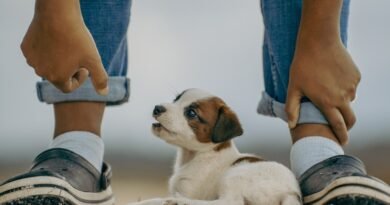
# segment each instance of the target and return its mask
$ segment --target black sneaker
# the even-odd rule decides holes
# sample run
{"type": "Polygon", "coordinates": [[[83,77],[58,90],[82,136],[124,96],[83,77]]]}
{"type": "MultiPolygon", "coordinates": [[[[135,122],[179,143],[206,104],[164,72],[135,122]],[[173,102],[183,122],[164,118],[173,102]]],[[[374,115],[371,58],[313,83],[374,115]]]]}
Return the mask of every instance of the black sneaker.
{"type": "Polygon", "coordinates": [[[58,148],[48,150],[40,154],[34,161],[32,169],[27,173],[20,175],[8,180],[0,185],[0,205],[36,205],[40,204],[47,205],[110,205],[114,204],[114,199],[110,185],[111,169],[108,164],[103,164],[102,174],[100,174],[96,168],[83,158],[75,153],[65,149],[59,149],[58,148]]]}
{"type": "Polygon", "coordinates": [[[304,200],[304,204],[309,205],[390,205],[390,187],[384,182],[376,178],[367,175],[363,164],[359,159],[345,155],[340,155],[325,160],[313,166],[302,175],[299,180],[302,193],[304,200]]]}

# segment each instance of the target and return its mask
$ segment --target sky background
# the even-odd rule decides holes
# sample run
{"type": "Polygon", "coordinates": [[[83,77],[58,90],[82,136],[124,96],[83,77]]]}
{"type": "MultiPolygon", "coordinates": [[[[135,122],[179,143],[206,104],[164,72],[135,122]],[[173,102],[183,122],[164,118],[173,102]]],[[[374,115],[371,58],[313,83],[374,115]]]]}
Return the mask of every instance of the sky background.
{"type": "MultiPolygon", "coordinates": [[[[280,120],[258,115],[256,109],[263,89],[261,49],[263,32],[262,19],[258,0],[134,0],[128,37],[130,50],[128,75],[131,79],[131,97],[130,102],[122,106],[106,109],[103,127],[103,135],[108,153],[127,155],[138,155],[148,157],[160,157],[172,154],[173,149],[152,135],[149,129],[153,121],[151,114],[154,105],[171,100],[184,89],[196,87],[205,89],[223,98],[238,114],[245,130],[244,135],[236,140],[240,148],[258,147],[260,154],[262,147],[286,147],[291,144],[286,124],[280,120]]],[[[51,106],[38,102],[36,95],[35,84],[39,79],[27,65],[19,48],[20,43],[33,15],[33,1],[0,0],[0,161],[30,160],[49,145],[53,130],[53,114],[51,106]]],[[[362,80],[358,90],[358,97],[353,106],[355,110],[358,120],[351,134],[350,146],[357,148],[371,144],[390,144],[390,96],[388,83],[390,74],[390,28],[389,24],[390,14],[390,0],[367,1],[363,0],[353,0],[351,4],[349,35],[349,49],[362,73],[362,80]]]]}

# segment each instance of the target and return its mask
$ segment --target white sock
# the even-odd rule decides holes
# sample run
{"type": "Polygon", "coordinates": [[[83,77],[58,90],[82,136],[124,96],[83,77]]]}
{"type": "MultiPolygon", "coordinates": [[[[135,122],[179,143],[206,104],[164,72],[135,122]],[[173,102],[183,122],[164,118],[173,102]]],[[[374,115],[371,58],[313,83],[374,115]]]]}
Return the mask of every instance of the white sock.
{"type": "Polygon", "coordinates": [[[307,170],[314,165],[324,160],[337,155],[343,155],[344,152],[341,146],[335,142],[329,139],[323,137],[315,136],[310,136],[299,140],[293,145],[291,149],[290,156],[291,168],[298,179],[306,170],[307,170]]]}
{"type": "Polygon", "coordinates": [[[96,135],[90,132],[80,131],[70,131],[72,132],[67,132],[56,137],[52,142],[48,148],[61,148],[69,150],[74,152],[86,159],[89,163],[90,162],[100,173],[102,168],[104,151],[104,143],[102,139],[96,135]]]}

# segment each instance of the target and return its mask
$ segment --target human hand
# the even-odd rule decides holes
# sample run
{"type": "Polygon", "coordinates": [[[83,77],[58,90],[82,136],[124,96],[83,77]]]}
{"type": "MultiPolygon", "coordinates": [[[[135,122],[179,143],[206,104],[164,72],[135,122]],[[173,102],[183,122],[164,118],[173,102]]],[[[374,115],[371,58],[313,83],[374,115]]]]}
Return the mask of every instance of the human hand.
{"type": "Polygon", "coordinates": [[[306,47],[301,47],[296,50],[295,56],[291,67],[286,106],[286,111],[289,121],[289,128],[295,128],[299,115],[301,97],[305,96],[311,100],[321,111],[327,119],[333,131],[341,144],[346,144],[348,140],[348,135],[347,131],[353,126],[356,120],[354,113],[351,107],[350,103],[355,97],[357,87],[361,77],[359,72],[351,57],[344,47],[340,42],[333,45],[325,45],[324,47],[316,49],[310,49],[306,47]]]}
{"type": "Polygon", "coordinates": [[[34,17],[22,42],[21,49],[29,65],[34,68],[36,74],[48,80],[59,89],[66,93],[71,92],[78,88],[87,78],[90,73],[92,82],[97,92],[102,95],[108,94],[108,77],[102,64],[101,59],[93,39],[85,25],[82,18],[79,2],[78,0],[61,0],[57,1],[47,0],[37,0],[36,4],[34,17]]]}
{"type": "Polygon", "coordinates": [[[325,1],[304,0],[303,4],[301,20],[299,29],[294,57],[290,69],[290,76],[285,110],[287,114],[290,130],[296,127],[299,115],[301,97],[305,96],[310,99],[313,104],[318,107],[327,119],[333,132],[342,146],[348,142],[348,130],[354,125],[356,118],[350,104],[354,99],[356,94],[356,90],[361,78],[360,72],[341,41],[340,34],[340,16],[343,0],[325,1]]]}

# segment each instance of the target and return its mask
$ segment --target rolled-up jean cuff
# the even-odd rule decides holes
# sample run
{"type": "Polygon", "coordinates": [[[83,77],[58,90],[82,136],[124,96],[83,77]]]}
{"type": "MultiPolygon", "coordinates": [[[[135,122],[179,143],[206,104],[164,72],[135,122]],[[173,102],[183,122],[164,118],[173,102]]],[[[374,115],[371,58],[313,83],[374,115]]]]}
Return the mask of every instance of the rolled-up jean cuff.
{"type": "Polygon", "coordinates": [[[119,77],[109,77],[109,91],[108,95],[104,96],[100,95],[96,92],[94,87],[90,79],[87,79],[79,88],[74,91],[70,93],[64,93],[58,89],[48,81],[46,80],[37,83],[37,91],[38,97],[41,102],[46,102],[47,104],[51,104],[65,102],[90,101],[91,102],[106,102],[107,105],[118,105],[128,101],[130,93],[130,80],[125,77],[117,76],[119,77]]]}
{"type": "MultiPolygon", "coordinates": [[[[262,93],[262,98],[258,106],[257,111],[260,114],[266,115],[268,116],[277,117],[287,122],[287,116],[285,112],[285,104],[281,103],[277,101],[271,97],[265,92],[262,93]]],[[[315,124],[328,124],[327,120],[317,107],[314,104],[310,102],[302,102],[300,108],[300,112],[299,117],[298,124],[308,124],[306,123],[315,124]]]]}

